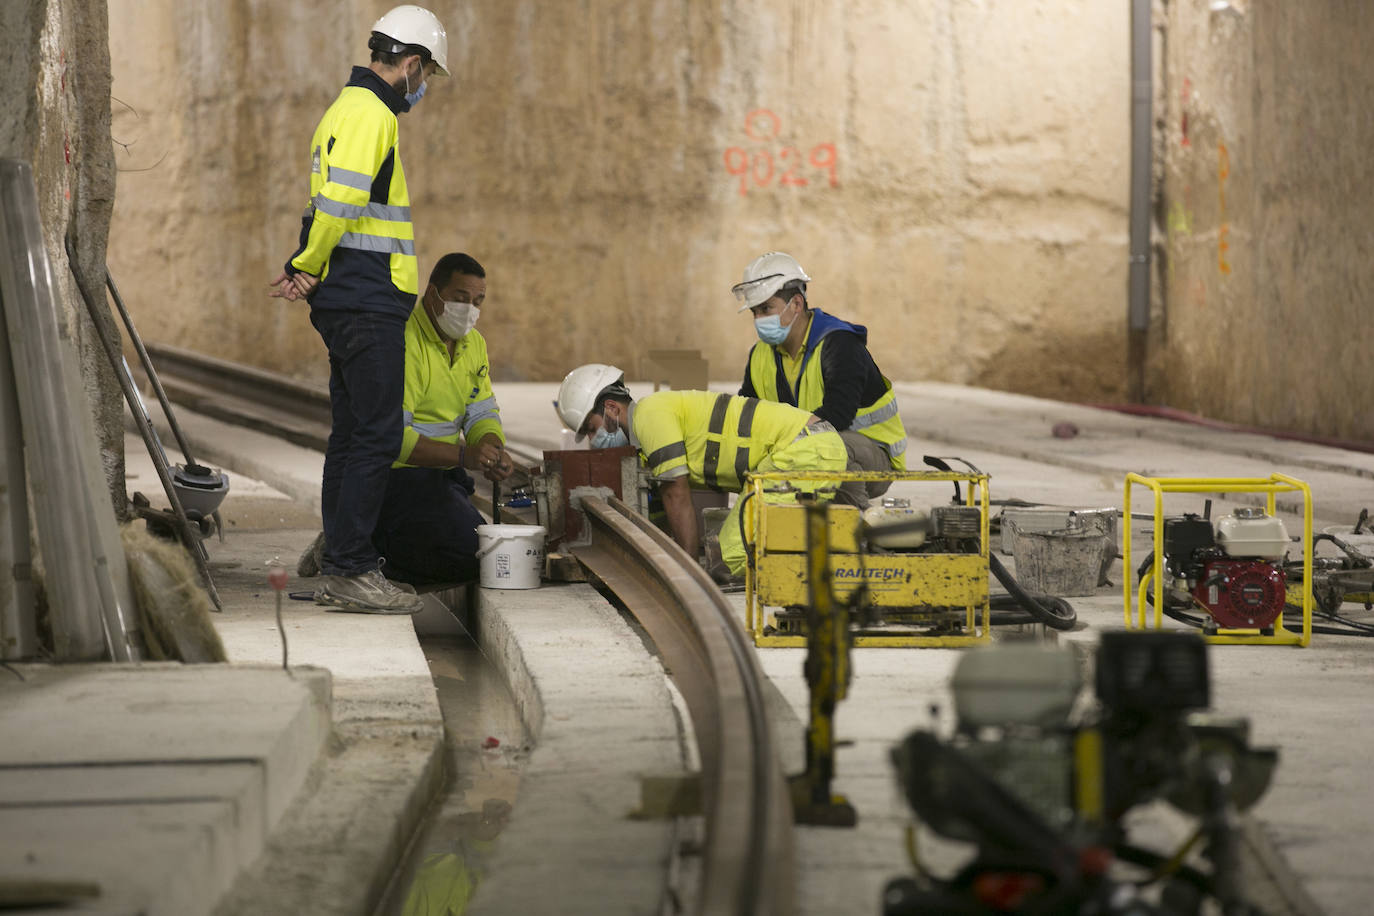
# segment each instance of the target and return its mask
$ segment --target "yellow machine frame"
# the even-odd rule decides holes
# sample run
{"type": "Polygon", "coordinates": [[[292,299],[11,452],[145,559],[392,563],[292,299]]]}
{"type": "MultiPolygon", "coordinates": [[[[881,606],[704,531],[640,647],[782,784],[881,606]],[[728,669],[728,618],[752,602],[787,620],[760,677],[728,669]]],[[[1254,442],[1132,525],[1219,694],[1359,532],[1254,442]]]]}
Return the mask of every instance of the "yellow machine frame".
{"type": "MultiPolygon", "coordinates": [[[[831,552],[829,564],[834,581],[847,579],[855,584],[850,588],[836,587],[836,599],[843,600],[863,578],[872,578],[875,571],[891,570],[893,578],[919,585],[917,590],[930,598],[929,605],[966,608],[965,636],[894,635],[890,636],[854,635],[854,647],[965,647],[986,644],[992,639],[989,594],[989,475],[973,471],[843,472],[775,472],[749,475],[745,493],[753,494],[744,510],[750,514],[755,550],[746,570],[746,623],[756,646],[804,648],[808,643],[802,635],[764,635],[765,610],[759,590],[762,576],[768,599],[777,598],[776,589],[792,592],[771,606],[804,606],[809,601],[805,552],[769,552],[768,520],[778,509],[797,513],[802,508],[794,505],[774,506],[766,504],[763,491],[773,483],[869,481],[967,482],[965,505],[980,508],[980,552],[975,554],[869,554],[831,552]]],[[[832,532],[832,540],[836,534],[853,542],[858,532],[832,532]]]]}
{"type": "MultiPolygon", "coordinates": [[[[1277,472],[1266,478],[1152,478],[1134,473],[1127,474],[1124,486],[1123,512],[1126,521],[1123,536],[1123,588],[1125,623],[1129,629],[1147,629],[1147,589],[1153,580],[1155,600],[1153,628],[1162,628],[1163,606],[1163,493],[1266,493],[1266,512],[1275,515],[1275,494],[1283,492],[1301,492],[1303,499],[1303,533],[1302,538],[1304,583],[1312,583],[1312,506],[1310,489],[1305,482],[1277,472]],[[1133,622],[1131,587],[1132,571],[1131,496],[1133,483],[1148,487],[1153,493],[1153,576],[1141,581],[1138,587],[1136,601],[1138,619],[1133,622]]],[[[1301,632],[1294,632],[1284,628],[1282,613],[1275,621],[1273,635],[1264,635],[1259,629],[1219,629],[1216,635],[1203,634],[1206,641],[1215,644],[1254,644],[1307,646],[1311,639],[1312,615],[1312,588],[1303,588],[1301,632]]]]}

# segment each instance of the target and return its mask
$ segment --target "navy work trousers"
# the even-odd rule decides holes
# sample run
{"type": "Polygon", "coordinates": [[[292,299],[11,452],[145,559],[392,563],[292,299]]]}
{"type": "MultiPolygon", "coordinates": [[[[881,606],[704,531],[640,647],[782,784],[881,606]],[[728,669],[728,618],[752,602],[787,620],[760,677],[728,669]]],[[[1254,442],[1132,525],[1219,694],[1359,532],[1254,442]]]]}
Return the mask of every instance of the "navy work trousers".
{"type": "Polygon", "coordinates": [[[475,528],[486,522],[468,499],[474,488],[472,478],[461,469],[392,468],[387,479],[385,498],[374,539],[375,546],[385,558],[385,573],[388,578],[416,585],[448,584],[476,580],[480,564],[475,555],[479,545],[475,528]]]}
{"type": "Polygon", "coordinates": [[[391,463],[397,458],[402,445],[404,378],[404,316],[365,312],[311,310],[311,320],[329,351],[332,425],[326,449],[322,485],[322,512],[325,541],[321,570],[326,575],[354,576],[378,568],[379,555],[371,539],[381,511],[391,463]]]}

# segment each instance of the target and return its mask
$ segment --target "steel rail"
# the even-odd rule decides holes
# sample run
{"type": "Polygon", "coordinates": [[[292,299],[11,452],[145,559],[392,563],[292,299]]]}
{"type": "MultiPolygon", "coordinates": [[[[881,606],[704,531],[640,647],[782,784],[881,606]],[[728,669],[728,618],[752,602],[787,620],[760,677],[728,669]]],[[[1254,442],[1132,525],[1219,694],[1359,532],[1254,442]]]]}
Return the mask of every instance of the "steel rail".
{"type": "MultiPolygon", "coordinates": [[[[332,418],[328,388],[254,367],[231,362],[169,345],[148,342],[146,346],[172,401],[215,418],[261,430],[320,452],[325,448],[332,418]]],[[[507,442],[507,450],[529,464],[538,463],[543,450],[523,443],[507,442]]]]}
{"type": "Polygon", "coordinates": [[[212,417],[263,431],[308,448],[324,450],[331,421],[330,397],[327,388],[165,344],[147,342],[146,348],[172,400],[212,417]]]}
{"type": "Polygon", "coordinates": [[[592,532],[591,544],[572,552],[626,604],[655,642],[690,710],[702,760],[702,795],[707,835],[696,912],[704,914],[791,914],[794,910],[793,887],[792,806],[764,705],[763,678],[754,651],[734,609],[696,562],[663,532],[618,499],[585,498],[581,504],[592,532]]]}

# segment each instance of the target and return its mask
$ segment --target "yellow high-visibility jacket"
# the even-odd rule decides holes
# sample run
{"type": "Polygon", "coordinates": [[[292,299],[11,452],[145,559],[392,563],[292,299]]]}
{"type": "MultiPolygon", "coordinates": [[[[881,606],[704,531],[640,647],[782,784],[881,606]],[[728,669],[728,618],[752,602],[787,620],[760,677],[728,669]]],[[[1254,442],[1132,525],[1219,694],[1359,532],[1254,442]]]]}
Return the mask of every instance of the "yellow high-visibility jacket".
{"type": "Polygon", "coordinates": [[[434,327],[421,301],[414,307],[405,329],[405,384],[403,406],[404,427],[401,452],[392,467],[404,467],[421,435],[444,443],[475,442],[493,431],[505,442],[499,407],[492,391],[486,344],[481,334],[473,329],[456,342],[451,360],[446,344],[434,327]]]}
{"type": "Polygon", "coordinates": [[[287,264],[288,273],[302,271],[321,277],[321,284],[310,299],[312,308],[379,312],[408,315],[418,292],[418,270],[408,192],[399,152],[397,114],[410,109],[404,98],[367,67],[354,67],[349,82],[319,122],[311,142],[310,200],[302,219],[300,248],[287,264]]]}
{"type": "Polygon", "coordinates": [[[630,421],[634,442],[653,477],[662,481],[687,475],[693,485],[739,492],[746,474],[757,469],[766,456],[791,444],[807,426],[809,414],[795,407],[720,393],[682,390],[656,392],[633,403],[630,421]]]}
{"type": "Polygon", "coordinates": [[[906,433],[890,381],[881,374],[866,347],[867,329],[831,316],[818,309],[810,309],[806,318],[810,323],[804,347],[796,361],[788,359],[782,347],[756,342],[751,351],[740,395],[793,405],[830,423],[839,431],[854,430],[884,446],[894,470],[905,470],[906,433]]]}

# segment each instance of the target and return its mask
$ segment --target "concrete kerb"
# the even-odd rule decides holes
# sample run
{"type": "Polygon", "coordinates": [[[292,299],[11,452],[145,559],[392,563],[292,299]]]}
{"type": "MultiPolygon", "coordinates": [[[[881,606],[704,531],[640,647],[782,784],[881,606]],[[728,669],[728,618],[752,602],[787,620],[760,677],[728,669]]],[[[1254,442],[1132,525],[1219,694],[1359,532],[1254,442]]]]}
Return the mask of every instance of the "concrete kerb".
{"type": "MultiPolygon", "coordinates": [[[[258,860],[244,872],[214,911],[222,915],[284,912],[360,916],[374,911],[443,781],[443,724],[432,679],[408,617],[337,614],[310,602],[289,602],[283,611],[292,668],[307,662],[333,671],[332,738],[306,789],[298,794],[258,860]]],[[[302,529],[237,530],[215,553],[212,564],[226,609],[215,621],[231,659],[241,662],[281,662],[281,645],[274,619],[272,591],[265,586],[268,558],[292,556],[314,533],[302,529]]]]}
{"type": "Polygon", "coordinates": [[[16,666],[26,680],[0,683],[0,766],[6,773],[0,801],[0,870],[12,878],[70,880],[77,877],[100,883],[102,912],[133,911],[184,915],[206,913],[267,844],[269,834],[306,782],[329,734],[330,680],[326,671],[301,667],[291,679],[277,668],[145,664],[134,666],[16,666]]]}
{"type": "Polygon", "coordinates": [[[639,777],[684,772],[687,757],[664,671],[623,618],[588,585],[569,584],[524,591],[478,590],[468,615],[475,639],[506,679],[535,747],[522,776],[514,811],[470,911],[481,916],[536,913],[607,914],[659,912],[677,834],[673,822],[629,819],[639,801],[639,777]]]}

